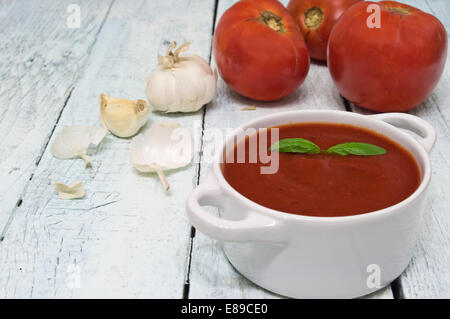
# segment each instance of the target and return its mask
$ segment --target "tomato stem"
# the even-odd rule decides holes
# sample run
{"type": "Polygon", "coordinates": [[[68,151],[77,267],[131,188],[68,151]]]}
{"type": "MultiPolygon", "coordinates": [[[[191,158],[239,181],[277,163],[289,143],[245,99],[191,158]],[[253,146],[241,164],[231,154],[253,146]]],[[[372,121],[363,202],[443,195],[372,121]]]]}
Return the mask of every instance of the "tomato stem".
{"type": "Polygon", "coordinates": [[[158,63],[159,65],[163,65],[168,68],[172,68],[179,60],[179,56],[181,52],[188,50],[190,43],[188,42],[183,43],[182,45],[177,48],[176,49],[177,43],[173,40],[169,45],[167,51],[167,55],[163,57],[163,56],[158,55],[158,63]]]}
{"type": "Polygon", "coordinates": [[[321,8],[314,6],[305,11],[304,16],[304,23],[308,29],[309,29],[313,30],[318,28],[322,22],[324,18],[324,14],[321,8]]]}
{"type": "Polygon", "coordinates": [[[388,11],[402,15],[406,15],[410,14],[410,12],[408,8],[402,7],[396,7],[386,6],[385,4],[385,7],[388,11]]]}
{"type": "Polygon", "coordinates": [[[286,32],[286,30],[282,21],[282,18],[278,16],[274,13],[268,10],[266,10],[262,12],[257,20],[258,21],[269,27],[275,31],[282,34],[286,32]]]}

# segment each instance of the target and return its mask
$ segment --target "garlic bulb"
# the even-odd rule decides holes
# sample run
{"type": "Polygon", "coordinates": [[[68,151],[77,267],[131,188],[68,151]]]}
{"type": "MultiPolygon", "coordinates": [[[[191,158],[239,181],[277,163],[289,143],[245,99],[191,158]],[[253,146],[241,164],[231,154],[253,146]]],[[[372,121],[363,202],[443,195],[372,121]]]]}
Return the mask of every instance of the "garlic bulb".
{"type": "Polygon", "coordinates": [[[169,189],[169,185],[163,171],[182,167],[187,165],[191,162],[193,155],[193,144],[192,137],[189,131],[183,128],[177,123],[172,123],[156,122],[149,129],[133,138],[131,144],[131,160],[134,167],[141,172],[156,172],[167,191],[169,189]]]}
{"type": "Polygon", "coordinates": [[[192,54],[180,56],[180,53],[188,49],[190,43],[186,42],[173,52],[176,46],[176,42],[172,42],[168,48],[167,55],[164,57],[158,55],[158,67],[153,71],[148,80],[146,89],[147,97],[154,110],[166,112],[192,112],[196,111],[212,100],[216,92],[217,80],[217,70],[213,71],[208,63],[199,56],[192,54]]]}
{"type": "Polygon", "coordinates": [[[92,166],[92,162],[90,158],[87,154],[87,149],[91,144],[95,146],[100,143],[108,132],[105,128],[98,126],[68,126],[63,129],[55,139],[51,146],[51,152],[53,156],[59,159],[69,159],[79,157],[85,161],[87,167],[92,166]]]}
{"type": "Polygon", "coordinates": [[[83,182],[79,181],[70,186],[60,182],[54,182],[55,187],[58,193],[59,198],[64,200],[81,198],[85,196],[85,191],[83,187],[83,182]]]}
{"type": "Polygon", "coordinates": [[[119,137],[130,137],[136,134],[143,125],[147,122],[149,109],[147,103],[143,100],[139,100],[133,101],[125,99],[111,97],[105,94],[100,94],[100,119],[103,124],[110,132],[119,137]]]}

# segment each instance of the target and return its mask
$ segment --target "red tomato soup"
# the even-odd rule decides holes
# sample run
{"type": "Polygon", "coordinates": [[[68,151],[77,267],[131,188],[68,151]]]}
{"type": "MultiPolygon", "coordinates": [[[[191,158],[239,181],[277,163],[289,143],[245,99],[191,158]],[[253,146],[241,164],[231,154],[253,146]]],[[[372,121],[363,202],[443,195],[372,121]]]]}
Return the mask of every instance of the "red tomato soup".
{"type": "MultiPolygon", "coordinates": [[[[239,143],[245,143],[246,157],[245,163],[237,163],[237,145],[235,145],[234,156],[235,160],[222,164],[223,175],[230,185],[245,197],[263,206],[283,212],[301,215],[329,217],[356,215],[374,211],[391,206],[402,201],[411,195],[418,187],[421,181],[421,174],[418,164],[410,152],[389,138],[364,128],[343,124],[321,123],[299,123],[279,126],[279,138],[303,138],[315,143],[323,150],[337,144],[349,142],[361,142],[373,144],[386,149],[387,153],[382,155],[365,156],[328,154],[315,154],[279,153],[279,168],[275,174],[260,174],[260,167],[269,165],[260,162],[252,163],[248,162],[249,137],[239,143]]],[[[270,146],[270,128],[268,142],[270,146]]]]}

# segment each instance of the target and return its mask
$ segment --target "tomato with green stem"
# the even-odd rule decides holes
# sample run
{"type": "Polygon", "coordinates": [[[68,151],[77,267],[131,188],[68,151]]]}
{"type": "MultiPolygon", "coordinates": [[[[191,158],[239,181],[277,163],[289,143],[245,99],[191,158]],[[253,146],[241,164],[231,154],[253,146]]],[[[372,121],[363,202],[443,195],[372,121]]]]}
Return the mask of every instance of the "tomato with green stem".
{"type": "Polygon", "coordinates": [[[309,57],[303,37],[294,20],[286,8],[276,0],[242,0],[230,7],[222,16],[215,31],[214,40],[214,56],[220,75],[230,88],[242,95],[259,101],[271,101],[281,99],[296,90],[304,80],[309,70],[309,57]]]}
{"type": "Polygon", "coordinates": [[[328,67],[335,84],[342,95],[347,99],[357,105],[377,112],[405,111],[417,106],[429,96],[437,84],[443,72],[447,54],[447,36],[444,26],[436,17],[411,6],[392,1],[383,1],[379,2],[362,2],[354,5],[345,12],[336,24],[331,32],[328,44],[328,67]]]}

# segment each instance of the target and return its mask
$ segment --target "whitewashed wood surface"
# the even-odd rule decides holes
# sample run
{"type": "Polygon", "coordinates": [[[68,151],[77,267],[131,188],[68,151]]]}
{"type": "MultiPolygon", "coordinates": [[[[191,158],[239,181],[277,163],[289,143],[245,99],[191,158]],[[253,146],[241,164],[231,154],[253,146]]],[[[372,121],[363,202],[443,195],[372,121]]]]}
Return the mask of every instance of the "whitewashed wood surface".
{"type": "MultiPolygon", "coordinates": [[[[150,114],[150,121],[176,121],[194,132],[197,153],[202,151],[202,161],[168,174],[171,190],[167,195],[154,175],[138,174],[129,162],[130,140],[108,136],[93,156],[93,169],[85,169],[82,160],[59,161],[51,156],[48,146],[61,129],[70,124],[98,124],[98,97],[100,93],[129,98],[145,98],[145,79],[156,64],[157,52],[163,53],[169,41],[190,41],[193,52],[210,61],[213,25],[236,0],[136,1],[105,0],[99,1],[76,1],[81,10],[81,28],[66,27],[67,7],[73,1],[0,1],[0,80],[0,298],[98,297],[151,298],[280,298],[249,282],[228,263],[219,243],[198,232],[192,233],[185,211],[185,199],[208,170],[207,158],[214,148],[214,139],[208,135],[212,128],[233,128],[260,115],[292,109],[345,109],[344,102],[335,88],[325,65],[313,64],[304,84],[293,95],[275,103],[257,103],[234,94],[219,78],[217,95],[213,102],[194,114],[172,115],[150,114]],[[70,183],[83,180],[87,192],[85,198],[72,201],[59,200],[51,183],[57,181],[70,183]],[[256,105],[256,111],[240,111],[243,106],[256,105]]],[[[432,154],[433,180],[420,239],[410,266],[393,285],[395,297],[450,297],[450,227],[449,205],[445,197],[450,181],[450,168],[445,156],[450,154],[449,133],[449,63],[434,94],[420,107],[411,112],[431,122],[438,131],[438,141],[432,154]]],[[[450,6],[447,0],[411,0],[405,1],[434,14],[449,28],[450,6]]],[[[369,296],[369,298],[394,298],[391,286],[369,296]]]]}

